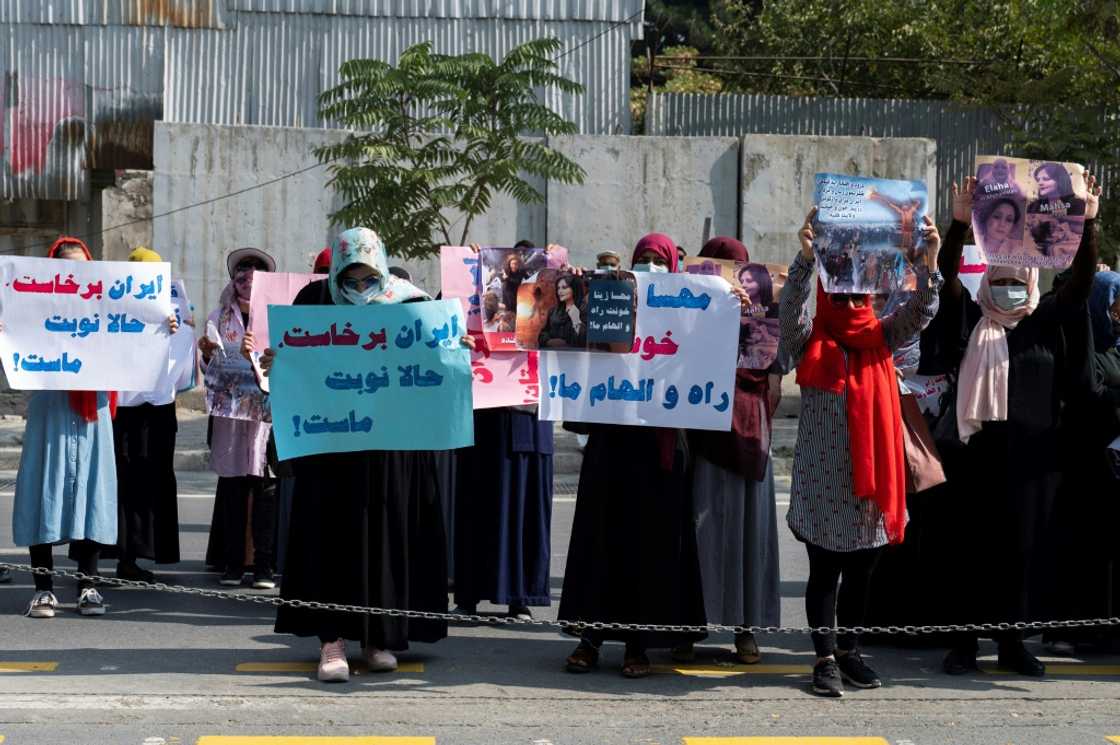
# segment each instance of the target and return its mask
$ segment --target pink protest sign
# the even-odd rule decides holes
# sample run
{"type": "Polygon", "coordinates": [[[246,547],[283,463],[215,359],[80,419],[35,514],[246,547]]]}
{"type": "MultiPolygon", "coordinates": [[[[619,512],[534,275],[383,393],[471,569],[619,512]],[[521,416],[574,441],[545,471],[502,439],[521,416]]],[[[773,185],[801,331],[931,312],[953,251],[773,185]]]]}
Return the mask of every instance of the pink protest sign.
{"type": "Polygon", "coordinates": [[[517,351],[489,351],[482,333],[482,324],[479,288],[481,269],[480,256],[467,247],[442,247],[441,252],[441,281],[443,298],[460,298],[467,316],[468,329],[476,337],[477,349],[471,354],[471,365],[473,376],[473,408],[478,409],[517,405],[536,404],[539,399],[539,388],[536,353],[517,351]]]}
{"type": "Polygon", "coordinates": [[[272,345],[268,336],[268,305],[291,305],[299,291],[312,282],[321,279],[325,279],[325,275],[289,273],[254,272],[249,314],[249,331],[253,334],[258,351],[272,345]]]}

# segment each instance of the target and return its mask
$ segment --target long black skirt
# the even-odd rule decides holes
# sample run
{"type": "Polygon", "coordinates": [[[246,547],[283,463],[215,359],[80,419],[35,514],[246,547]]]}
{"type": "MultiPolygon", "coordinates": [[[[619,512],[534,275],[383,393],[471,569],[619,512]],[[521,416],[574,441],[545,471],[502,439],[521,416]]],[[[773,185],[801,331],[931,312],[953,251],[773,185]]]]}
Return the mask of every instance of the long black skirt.
{"type": "Polygon", "coordinates": [[[161,406],[147,404],[131,407],[119,407],[113,424],[118,486],[118,536],[117,555],[123,559],[150,559],[160,564],[176,563],[180,561],[177,485],[174,469],[174,455],[177,431],[175,403],[161,406]]]}
{"type": "MultiPolygon", "coordinates": [[[[281,591],[284,598],[396,609],[447,612],[447,575],[446,541],[436,454],[428,451],[384,451],[311,456],[293,461],[295,476],[291,518],[281,591]]],[[[324,641],[340,638],[359,641],[365,646],[394,650],[406,650],[410,641],[434,643],[447,635],[447,622],[352,613],[283,607],[277,613],[275,632],[318,637],[324,641]]]]}
{"type": "MultiPolygon", "coordinates": [[[[605,425],[593,427],[584,455],[559,612],[560,620],[617,622],[643,624],[704,625],[705,617],[688,476],[679,450],[672,472],[659,468],[659,431],[649,428],[605,425]]],[[[657,632],[611,632],[593,636],[635,643],[647,649],[671,647],[706,635],[657,632]]]]}

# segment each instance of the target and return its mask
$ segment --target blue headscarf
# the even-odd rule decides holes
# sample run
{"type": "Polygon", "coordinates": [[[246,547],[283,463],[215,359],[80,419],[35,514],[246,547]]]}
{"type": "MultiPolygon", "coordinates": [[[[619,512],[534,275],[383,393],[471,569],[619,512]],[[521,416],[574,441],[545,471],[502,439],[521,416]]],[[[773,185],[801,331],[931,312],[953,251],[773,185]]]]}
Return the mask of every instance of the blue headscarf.
{"type": "Polygon", "coordinates": [[[420,299],[431,299],[427,294],[407,281],[389,274],[386,248],[379,236],[372,230],[362,227],[355,227],[340,233],[332,243],[329,276],[329,288],[332,299],[336,305],[354,304],[354,300],[345,295],[339,279],[348,267],[358,264],[374,269],[378,276],[378,288],[366,302],[386,305],[420,299]]]}
{"type": "Polygon", "coordinates": [[[1090,316],[1094,340],[1094,345],[1097,352],[1105,352],[1114,347],[1120,347],[1120,338],[1115,331],[1109,311],[1120,294],[1120,273],[1112,271],[1097,272],[1094,278],[1089,303],[1090,316]]]}

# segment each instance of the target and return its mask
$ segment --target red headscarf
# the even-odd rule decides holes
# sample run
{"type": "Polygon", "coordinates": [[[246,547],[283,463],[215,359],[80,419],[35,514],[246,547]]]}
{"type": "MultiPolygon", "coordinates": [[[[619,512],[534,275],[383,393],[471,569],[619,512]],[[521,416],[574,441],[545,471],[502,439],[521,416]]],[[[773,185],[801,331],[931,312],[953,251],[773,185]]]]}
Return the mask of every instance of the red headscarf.
{"type": "Polygon", "coordinates": [[[671,273],[678,272],[678,256],[675,242],[669,236],[659,233],[650,233],[639,240],[632,255],[632,265],[636,263],[639,257],[648,252],[653,252],[665,259],[671,273]]]}
{"type": "Polygon", "coordinates": [[[314,261],[313,268],[313,273],[321,273],[325,274],[329,272],[331,264],[332,254],[331,247],[327,246],[316,257],[314,261]]]}
{"type": "MultiPolygon", "coordinates": [[[[87,422],[93,422],[97,420],[97,393],[89,391],[70,391],[68,395],[69,403],[72,411],[81,417],[87,422]]],[[[80,239],[69,236],[60,236],[52,245],[48,253],[48,258],[56,258],[60,252],[76,248],[82,251],[87,260],[92,260],[92,256],[87,246],[80,239]]],[[[110,415],[115,418],[117,403],[117,392],[109,392],[110,415]]]]}
{"type": "MultiPolygon", "coordinates": [[[[750,480],[761,481],[765,475],[770,443],[770,422],[773,412],[768,410],[769,399],[768,394],[769,384],[767,370],[737,369],[731,432],[699,430],[690,433],[695,451],[714,464],[735,472],[750,480]]],[[[750,263],[749,252],[743,243],[734,238],[721,236],[710,239],[700,251],[699,257],[750,263]]]]}
{"type": "Polygon", "coordinates": [[[891,351],[887,345],[881,323],[875,316],[870,296],[866,296],[863,307],[836,306],[830,300],[818,280],[816,314],[811,335],[798,369],[797,382],[802,386],[839,394],[846,392],[853,489],[858,498],[873,499],[883,514],[888,540],[892,543],[903,542],[906,520],[906,476],[898,385],[891,351]]]}
{"type": "MultiPolygon", "coordinates": [[[[669,236],[659,233],[651,233],[640,239],[636,245],[632,254],[632,267],[641,256],[648,252],[653,252],[665,259],[671,273],[677,272],[678,256],[675,243],[669,236]]],[[[674,465],[677,441],[677,434],[676,430],[665,428],[657,428],[659,451],[659,459],[662,470],[671,471],[674,465]]]]}

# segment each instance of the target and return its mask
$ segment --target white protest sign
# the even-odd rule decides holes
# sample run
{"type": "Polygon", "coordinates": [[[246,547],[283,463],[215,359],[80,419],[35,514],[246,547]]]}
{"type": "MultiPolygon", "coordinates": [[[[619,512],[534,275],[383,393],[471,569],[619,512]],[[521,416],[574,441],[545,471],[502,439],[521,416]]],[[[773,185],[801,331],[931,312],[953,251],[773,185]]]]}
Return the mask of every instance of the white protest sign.
{"type": "Polygon", "coordinates": [[[195,372],[197,365],[194,329],[187,321],[193,321],[193,310],[183,280],[173,280],[171,288],[171,296],[175,314],[180,327],[171,339],[170,357],[167,375],[178,393],[193,388],[196,383],[195,372]]]}
{"type": "Polygon", "coordinates": [[[168,371],[170,334],[166,319],[173,314],[168,263],[159,262],[119,262],[81,261],[14,256],[0,258],[0,356],[10,385],[16,390],[55,390],[154,391],[168,371]]]}
{"type": "Polygon", "coordinates": [[[738,349],[741,304],[724,279],[710,275],[636,273],[639,306],[634,352],[630,354],[595,354],[541,351],[540,356],[540,419],[547,420],[730,431],[738,349]]]}

